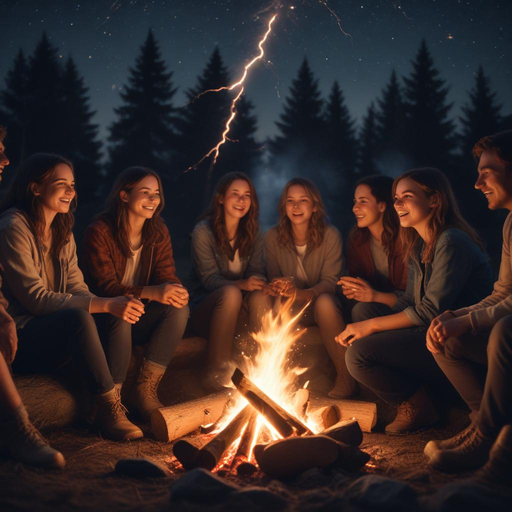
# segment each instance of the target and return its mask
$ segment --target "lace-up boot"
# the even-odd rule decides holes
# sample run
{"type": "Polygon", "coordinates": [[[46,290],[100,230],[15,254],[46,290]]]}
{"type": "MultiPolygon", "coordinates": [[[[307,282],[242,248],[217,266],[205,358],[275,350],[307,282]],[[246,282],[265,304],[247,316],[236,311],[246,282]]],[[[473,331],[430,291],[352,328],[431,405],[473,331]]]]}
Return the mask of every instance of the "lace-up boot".
{"type": "Polygon", "coordinates": [[[488,461],[490,450],[493,444],[493,440],[484,437],[476,427],[457,447],[450,449],[435,451],[429,460],[429,464],[433,467],[444,472],[457,472],[480,468],[488,461]]]}
{"type": "Polygon", "coordinates": [[[130,422],[126,416],[127,409],[122,405],[118,387],[114,387],[113,389],[106,393],[96,396],[96,409],[95,424],[99,429],[102,435],[107,438],[115,441],[132,440],[142,438],[143,434],[139,427],[130,422]]]}
{"type": "Polygon", "coordinates": [[[159,401],[157,392],[159,384],[167,368],[147,360],[144,360],[137,382],[134,392],[135,398],[135,402],[142,417],[146,419],[150,418],[153,411],[163,407],[162,403],[159,401]]]}
{"type": "Polygon", "coordinates": [[[394,421],[385,427],[385,433],[392,434],[398,435],[416,431],[430,426],[437,422],[439,417],[431,401],[423,389],[420,389],[411,397],[397,406],[397,414],[394,421]]]}
{"type": "Polygon", "coordinates": [[[456,448],[462,444],[469,436],[473,435],[473,431],[476,429],[476,425],[472,422],[469,426],[454,436],[445,440],[435,440],[429,441],[425,447],[424,452],[427,457],[431,458],[436,451],[443,450],[447,450],[456,448]]]}
{"type": "Polygon", "coordinates": [[[41,434],[30,421],[25,407],[22,405],[12,413],[12,416],[3,418],[0,422],[0,429],[4,450],[14,459],[26,464],[49,469],[58,469],[65,466],[65,460],[62,454],[50,446],[41,434]]]}

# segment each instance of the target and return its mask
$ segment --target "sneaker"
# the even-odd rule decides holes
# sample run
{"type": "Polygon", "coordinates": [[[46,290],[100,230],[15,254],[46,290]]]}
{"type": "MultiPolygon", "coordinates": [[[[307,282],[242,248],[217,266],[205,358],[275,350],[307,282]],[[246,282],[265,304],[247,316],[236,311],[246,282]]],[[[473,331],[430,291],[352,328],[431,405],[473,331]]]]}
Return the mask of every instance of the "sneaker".
{"type": "Polygon", "coordinates": [[[427,457],[431,458],[436,451],[452,449],[456,448],[462,444],[469,436],[473,435],[476,426],[473,422],[470,425],[456,435],[452,437],[445,440],[433,440],[429,441],[425,447],[424,452],[427,457]]]}
{"type": "Polygon", "coordinates": [[[399,435],[420,430],[432,426],[440,419],[432,403],[424,390],[420,389],[411,397],[397,406],[397,414],[393,422],[389,424],[385,427],[385,432],[389,434],[399,435]]]}

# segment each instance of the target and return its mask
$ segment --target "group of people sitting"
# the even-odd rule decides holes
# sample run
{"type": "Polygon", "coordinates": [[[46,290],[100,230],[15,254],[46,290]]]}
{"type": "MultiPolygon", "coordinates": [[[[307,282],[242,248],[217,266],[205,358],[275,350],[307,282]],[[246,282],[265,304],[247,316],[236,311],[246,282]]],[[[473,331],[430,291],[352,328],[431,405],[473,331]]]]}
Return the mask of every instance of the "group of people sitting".
{"type": "MultiPolygon", "coordinates": [[[[283,296],[293,298],[293,308],[306,308],[299,322],[304,326],[316,325],[337,373],[330,396],[350,399],[363,384],[396,409],[396,418],[384,429],[391,434],[407,433],[434,425],[440,419],[427,391],[430,384],[447,390],[453,386],[471,409],[471,425],[452,439],[429,443],[424,451],[433,467],[450,472],[485,466],[483,472],[512,475],[512,262],[510,258],[512,215],[503,227],[503,253],[499,277],[493,288],[491,268],[479,237],[461,215],[449,181],[441,171],[431,168],[413,169],[393,179],[381,175],[362,178],[355,186],[353,212],[357,222],[348,237],[345,266],[340,232],[329,223],[319,189],[308,179],[294,178],[285,185],[278,204],[279,222],[262,236],[258,223],[259,205],[253,181],[243,173],[228,173],[218,181],[210,206],[193,229],[191,245],[193,273],[187,290],[176,275],[170,236],[160,215],[165,202],[160,176],[146,167],[130,167],[119,174],[100,214],[87,226],[83,246],[83,274],[79,267],[72,230],[77,197],[72,163],[58,155],[38,153],[25,160],[13,176],[11,187],[0,203],[0,261],[3,279],[0,312],[0,427],[3,445],[14,459],[46,467],[63,467],[64,455],[51,448],[31,423],[8,370],[37,372],[63,364],[71,356],[95,402],[92,420],[103,436],[113,440],[135,440],[144,434],[128,417],[120,395],[130,362],[133,344],[144,345],[144,360],[131,398],[143,419],[162,406],[157,396],[157,387],[187,327],[208,340],[208,370],[202,377],[204,387],[213,391],[227,384],[232,371],[232,349],[239,314],[248,314],[250,331],[258,331],[264,314],[283,296]]],[[[473,151],[479,163],[476,188],[485,194],[490,209],[505,208],[512,211],[512,130],[480,139],[473,151]]],[[[3,143],[6,129],[0,129],[0,171],[8,164],[3,143]]]]}

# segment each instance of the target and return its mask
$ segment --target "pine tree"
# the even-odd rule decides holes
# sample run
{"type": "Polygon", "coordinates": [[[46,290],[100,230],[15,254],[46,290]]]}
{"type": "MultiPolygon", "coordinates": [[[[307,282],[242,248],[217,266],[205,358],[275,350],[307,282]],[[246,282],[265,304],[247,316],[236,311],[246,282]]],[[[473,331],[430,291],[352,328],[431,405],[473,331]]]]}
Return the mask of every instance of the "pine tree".
{"type": "Polygon", "coordinates": [[[361,177],[378,173],[376,162],[376,156],[378,152],[379,142],[377,124],[376,111],[373,101],[368,108],[366,115],[363,120],[363,125],[360,136],[360,160],[359,167],[361,177]]]}
{"type": "Polygon", "coordinates": [[[92,123],[95,112],[91,111],[89,106],[88,89],[84,84],[84,80],[79,74],[73,59],[70,57],[66,62],[61,83],[62,94],[61,98],[66,115],[62,121],[61,152],[70,158],[74,165],[78,190],[82,200],[92,200],[98,188],[98,182],[101,178],[100,169],[100,150],[101,144],[97,140],[98,126],[92,123]]]}
{"type": "Polygon", "coordinates": [[[407,147],[415,166],[435,166],[447,169],[454,146],[454,126],[452,121],[447,118],[452,105],[446,103],[448,88],[444,86],[445,81],[439,78],[439,72],[434,67],[433,60],[427,47],[426,41],[422,40],[419,50],[413,63],[413,70],[410,77],[405,77],[405,100],[407,147]]]}
{"type": "Polygon", "coordinates": [[[2,120],[8,130],[8,141],[9,143],[8,152],[12,167],[16,168],[21,161],[27,156],[26,143],[27,129],[29,117],[28,106],[28,64],[21,48],[14,60],[12,68],[8,72],[6,78],[6,87],[1,94],[1,104],[6,117],[2,120]]]}
{"type": "Polygon", "coordinates": [[[171,103],[176,91],[172,84],[172,72],[167,72],[166,64],[161,58],[161,52],[152,32],[150,30],[135,62],[135,67],[131,69],[128,84],[120,94],[123,104],[114,110],[118,117],[110,128],[110,170],[114,177],[126,167],[137,165],[147,166],[163,173],[169,170],[172,151],[176,146],[176,140],[173,128],[176,110],[171,103]]]}
{"type": "Polygon", "coordinates": [[[464,155],[471,155],[471,150],[473,146],[481,137],[495,133],[499,131],[501,126],[502,121],[501,110],[502,106],[496,102],[496,92],[491,92],[490,80],[484,73],[483,67],[479,66],[475,79],[475,84],[473,89],[469,93],[469,102],[461,108],[464,114],[460,119],[462,124],[462,150],[464,155]]]}

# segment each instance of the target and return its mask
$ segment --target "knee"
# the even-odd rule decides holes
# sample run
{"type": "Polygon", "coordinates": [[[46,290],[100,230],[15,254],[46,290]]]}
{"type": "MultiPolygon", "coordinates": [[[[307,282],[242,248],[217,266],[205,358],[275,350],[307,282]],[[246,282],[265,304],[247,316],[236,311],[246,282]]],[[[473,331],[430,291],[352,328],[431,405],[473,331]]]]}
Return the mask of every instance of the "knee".
{"type": "Polygon", "coordinates": [[[83,309],[77,309],[72,309],[66,310],[66,315],[68,322],[69,322],[77,326],[78,328],[83,327],[92,327],[92,326],[96,329],[95,323],[93,318],[91,314],[87,311],[83,309]]]}
{"type": "Polygon", "coordinates": [[[272,308],[273,302],[272,297],[259,290],[251,291],[248,299],[248,303],[250,310],[267,310],[272,308]]]}
{"type": "Polygon", "coordinates": [[[356,340],[345,352],[345,362],[348,370],[350,374],[356,378],[359,373],[367,366],[367,360],[364,354],[364,340],[356,340]]]}
{"type": "Polygon", "coordinates": [[[351,314],[352,322],[358,322],[370,319],[376,317],[374,303],[359,302],[352,308],[351,314]]]}
{"type": "Polygon", "coordinates": [[[227,309],[231,311],[239,311],[241,307],[243,298],[241,290],[237,287],[233,285],[227,285],[218,289],[218,295],[217,300],[215,306],[216,309],[227,309]]]}
{"type": "Polygon", "coordinates": [[[489,361],[494,355],[499,354],[512,353],[512,315],[508,315],[497,322],[494,326],[490,334],[487,350],[489,361]]]}
{"type": "Polygon", "coordinates": [[[438,363],[446,360],[453,361],[459,360],[465,358],[465,345],[461,339],[454,337],[448,339],[444,345],[444,352],[433,354],[434,358],[438,363]]]}
{"type": "Polygon", "coordinates": [[[337,309],[337,305],[334,296],[330,294],[325,293],[318,296],[315,300],[314,305],[314,309],[315,313],[320,312],[327,311],[331,311],[337,309]]]}

